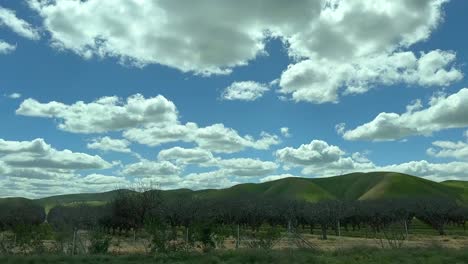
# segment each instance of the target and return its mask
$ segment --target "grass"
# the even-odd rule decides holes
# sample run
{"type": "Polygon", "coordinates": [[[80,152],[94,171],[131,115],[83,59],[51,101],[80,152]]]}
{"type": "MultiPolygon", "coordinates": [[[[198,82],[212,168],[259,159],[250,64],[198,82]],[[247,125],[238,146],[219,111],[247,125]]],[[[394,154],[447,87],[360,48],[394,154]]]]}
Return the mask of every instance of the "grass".
{"type": "Polygon", "coordinates": [[[116,256],[109,255],[99,256],[26,256],[0,257],[0,263],[7,264],[20,264],[24,263],[33,264],[84,263],[92,264],[95,263],[113,263],[117,264],[122,263],[136,264],[157,263],[204,263],[230,263],[234,264],[239,263],[297,263],[338,264],[342,263],[353,264],[379,263],[383,264],[390,263],[415,264],[422,263],[426,264],[447,263],[460,264],[467,263],[468,257],[468,250],[452,250],[435,247],[424,249],[402,249],[384,250],[372,248],[355,248],[330,252],[309,250],[260,251],[256,250],[224,251],[215,251],[208,253],[173,253],[165,255],[144,256],[146,255],[116,256]]]}
{"type": "MultiPolygon", "coordinates": [[[[163,196],[169,199],[183,195],[196,197],[209,200],[217,198],[236,199],[240,197],[255,197],[259,199],[266,198],[300,199],[312,202],[328,199],[357,200],[364,200],[390,198],[444,197],[448,197],[456,199],[463,203],[468,204],[468,182],[462,181],[448,181],[440,183],[405,174],[389,172],[371,172],[369,173],[353,173],[345,175],[325,178],[287,178],[269,182],[256,184],[250,183],[237,185],[230,188],[217,190],[212,189],[195,191],[184,189],[163,191],[163,196]]],[[[34,201],[45,207],[46,213],[53,207],[57,205],[72,205],[83,203],[94,205],[101,205],[110,201],[117,195],[116,191],[101,193],[89,193],[54,196],[40,199],[34,201]]],[[[0,203],[21,200],[20,198],[6,200],[0,198],[0,203]]]]}

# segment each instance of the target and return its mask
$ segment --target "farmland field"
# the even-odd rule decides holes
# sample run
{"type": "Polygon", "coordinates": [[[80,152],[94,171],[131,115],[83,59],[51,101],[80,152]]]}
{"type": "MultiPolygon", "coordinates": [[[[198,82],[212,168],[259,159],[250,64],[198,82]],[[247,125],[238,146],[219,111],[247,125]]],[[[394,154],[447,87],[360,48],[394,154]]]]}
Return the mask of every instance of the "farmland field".
{"type": "Polygon", "coordinates": [[[467,263],[468,257],[468,250],[464,249],[457,250],[434,247],[419,249],[399,249],[388,250],[360,247],[355,247],[351,249],[331,251],[301,250],[287,250],[269,251],[253,250],[231,251],[217,251],[204,254],[198,253],[174,253],[148,256],[140,255],[134,255],[76,256],[26,256],[0,257],[0,263],[7,264],[21,263],[36,264],[83,263],[93,264],[94,263],[113,263],[117,264],[124,263],[135,264],[158,263],[230,263],[234,264],[239,263],[318,263],[337,264],[341,263],[354,264],[379,263],[383,264],[388,263],[429,264],[434,263],[447,263],[462,264],[467,263]]]}

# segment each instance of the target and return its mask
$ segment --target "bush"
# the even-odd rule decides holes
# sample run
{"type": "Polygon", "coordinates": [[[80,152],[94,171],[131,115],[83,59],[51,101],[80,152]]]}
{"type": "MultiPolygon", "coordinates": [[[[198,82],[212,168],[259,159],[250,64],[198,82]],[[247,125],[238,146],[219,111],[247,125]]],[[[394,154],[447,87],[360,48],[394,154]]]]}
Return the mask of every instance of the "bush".
{"type": "Polygon", "coordinates": [[[92,254],[107,254],[108,251],[110,246],[111,241],[111,237],[108,235],[100,231],[95,231],[91,233],[90,244],[88,248],[89,253],[92,254]]]}

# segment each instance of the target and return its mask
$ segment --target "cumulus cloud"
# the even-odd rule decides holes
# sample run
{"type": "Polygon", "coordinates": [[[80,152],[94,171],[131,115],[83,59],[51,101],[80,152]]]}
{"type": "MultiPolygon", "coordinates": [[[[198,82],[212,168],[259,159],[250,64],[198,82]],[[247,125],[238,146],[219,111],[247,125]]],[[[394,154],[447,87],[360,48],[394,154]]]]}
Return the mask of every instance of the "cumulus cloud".
{"type": "Polygon", "coordinates": [[[318,140],[313,140],[308,144],[303,144],[297,148],[289,147],[277,150],[275,154],[278,161],[282,163],[286,166],[298,167],[302,167],[302,173],[306,175],[326,176],[342,174],[343,172],[354,171],[360,171],[374,168],[374,164],[359,153],[356,153],[350,156],[344,151],[337,146],[331,145],[324,141],[318,140]]]}
{"type": "Polygon", "coordinates": [[[223,100],[229,100],[254,101],[262,97],[269,89],[268,85],[252,81],[243,81],[241,82],[234,82],[224,90],[221,96],[223,100]]]}
{"type": "Polygon", "coordinates": [[[5,26],[7,27],[19,35],[26,38],[34,40],[39,40],[40,36],[37,30],[31,25],[27,22],[17,17],[14,11],[9,9],[4,8],[0,6],[0,26],[5,26]]]}
{"type": "Polygon", "coordinates": [[[167,161],[160,161],[160,162],[144,160],[140,162],[126,165],[122,171],[122,175],[129,176],[147,178],[151,178],[158,177],[163,178],[164,176],[171,177],[179,174],[181,170],[179,167],[167,161]]]}
{"type": "Polygon", "coordinates": [[[8,54],[12,52],[16,49],[16,46],[12,45],[1,40],[0,41],[0,54],[8,54]]]}
{"type": "Polygon", "coordinates": [[[298,177],[300,177],[295,175],[289,174],[281,174],[279,175],[272,175],[264,177],[259,180],[259,182],[263,183],[266,182],[273,181],[286,178],[298,177]]]}
{"type": "Polygon", "coordinates": [[[237,184],[239,184],[239,182],[230,178],[226,176],[226,172],[223,170],[216,170],[214,171],[205,172],[197,173],[191,173],[185,176],[180,184],[181,187],[193,189],[214,189],[227,188],[237,184]]]}
{"type": "Polygon", "coordinates": [[[468,143],[460,141],[456,142],[450,141],[436,141],[431,144],[435,147],[432,147],[427,150],[427,154],[435,157],[448,158],[453,158],[461,160],[468,160],[468,143]]]}
{"type": "Polygon", "coordinates": [[[0,138],[0,159],[7,165],[12,167],[27,168],[63,169],[65,170],[88,169],[102,169],[111,167],[111,164],[105,161],[99,156],[93,156],[83,153],[78,153],[67,150],[57,150],[53,148],[42,139],[36,139],[32,141],[7,141],[0,138]]]}
{"type": "MultiPolygon", "coordinates": [[[[282,75],[280,84],[282,93],[292,96],[293,100],[320,103],[338,101],[338,88],[348,85],[346,93],[361,93],[382,82],[417,84],[426,86],[445,85],[462,77],[460,71],[450,66],[455,56],[449,52],[435,51],[424,54],[418,59],[412,54],[399,51],[428,38],[442,20],[444,0],[410,1],[365,1],[299,0],[292,6],[280,0],[226,1],[205,0],[195,3],[179,0],[154,1],[150,2],[123,0],[54,1],[40,0],[29,0],[29,4],[43,20],[43,27],[51,34],[53,46],[59,49],[70,50],[86,58],[94,56],[119,58],[124,62],[138,65],[161,64],[181,70],[204,74],[216,74],[229,73],[233,67],[243,65],[265,53],[265,43],[274,37],[283,41],[289,55],[295,62],[282,75]]],[[[228,98],[255,98],[259,94],[250,92],[228,93],[228,98]]]]}
{"type": "Polygon", "coordinates": [[[260,138],[256,139],[248,135],[242,136],[234,129],[225,127],[223,124],[216,124],[205,127],[199,127],[194,123],[188,123],[184,125],[177,124],[166,126],[153,126],[142,128],[136,128],[127,130],[123,134],[126,138],[139,143],[151,146],[156,146],[165,143],[180,141],[189,142],[193,142],[203,149],[219,153],[231,153],[240,151],[246,148],[251,148],[264,150],[269,148],[273,145],[279,144],[279,137],[265,133],[261,133],[260,138]]]}
{"type": "Polygon", "coordinates": [[[324,141],[318,140],[314,140],[309,144],[303,144],[298,148],[287,147],[276,151],[276,157],[282,162],[301,165],[326,164],[339,160],[344,153],[339,147],[331,145],[324,141]]]}
{"type": "Polygon", "coordinates": [[[341,91],[346,94],[354,94],[366,92],[373,87],[379,85],[390,85],[399,84],[416,85],[428,87],[436,87],[445,86],[462,79],[463,75],[460,70],[453,66],[456,55],[452,52],[436,50],[423,54],[418,58],[411,52],[398,52],[391,54],[381,54],[348,62],[323,60],[305,60],[290,66],[283,72],[280,83],[280,92],[284,94],[291,94],[294,101],[306,101],[317,103],[337,102],[341,91]]]}
{"type": "Polygon", "coordinates": [[[102,188],[103,186],[107,186],[113,189],[118,189],[124,186],[129,186],[130,182],[126,179],[124,177],[112,176],[100,174],[90,174],[80,179],[81,182],[86,185],[90,185],[102,188]]]}
{"type": "Polygon", "coordinates": [[[425,160],[421,160],[419,161],[412,161],[404,163],[384,166],[377,168],[379,170],[399,172],[422,177],[437,181],[450,180],[467,180],[466,172],[468,169],[468,162],[461,162],[435,163],[431,163],[425,160]]]}
{"type": "MultiPolygon", "coordinates": [[[[70,105],[54,101],[46,103],[41,103],[33,99],[25,99],[16,111],[18,115],[49,118],[57,118],[59,122],[59,129],[76,133],[102,133],[122,130],[125,138],[131,141],[150,146],[156,146],[167,143],[176,142],[193,142],[203,149],[214,152],[229,153],[237,152],[247,148],[266,150],[280,142],[278,136],[262,132],[257,139],[249,135],[240,135],[236,130],[226,127],[222,124],[215,124],[200,128],[196,123],[191,122],[180,124],[177,108],[173,103],[161,95],[146,99],[141,95],[137,94],[128,98],[125,102],[115,96],[101,98],[89,103],[79,101],[70,105]]],[[[126,142],[112,142],[107,138],[104,142],[95,142],[90,145],[97,148],[100,143],[112,144],[126,144],[126,142]]]]}
{"type": "Polygon", "coordinates": [[[240,136],[237,131],[231,128],[227,128],[222,124],[215,124],[197,130],[195,135],[194,140],[201,148],[216,152],[232,153],[235,152],[240,151],[248,147],[256,149],[265,150],[269,149],[273,145],[277,145],[280,141],[276,135],[272,135],[264,132],[261,133],[260,138],[256,139],[248,135],[244,136],[240,136]]]}
{"type": "MultiPolygon", "coordinates": [[[[441,181],[451,179],[467,180],[466,171],[468,168],[468,162],[458,161],[443,163],[432,163],[425,160],[414,161],[410,161],[402,163],[386,165],[377,165],[370,160],[363,154],[358,152],[348,155],[337,146],[331,145],[323,141],[314,140],[309,144],[302,145],[298,148],[293,148],[289,147],[284,149],[278,150],[276,154],[278,161],[285,165],[302,168],[302,175],[307,175],[319,177],[330,176],[334,176],[347,173],[358,172],[387,171],[404,173],[421,177],[436,181],[441,181]]],[[[450,157],[462,159],[468,158],[462,150],[467,144],[463,144],[450,142],[440,142],[433,144],[443,150],[431,150],[431,154],[440,157],[450,157]]],[[[261,179],[261,181],[273,180],[280,177],[273,177],[261,179]]]]}
{"type": "Polygon", "coordinates": [[[12,93],[8,95],[7,94],[8,98],[13,99],[17,99],[21,98],[22,95],[19,93],[12,93]]]}
{"type": "Polygon", "coordinates": [[[263,176],[269,174],[273,172],[277,169],[278,165],[276,163],[268,161],[262,161],[257,159],[243,158],[235,158],[231,159],[220,160],[217,165],[222,168],[226,174],[231,175],[243,177],[248,177],[263,176]]]}
{"type": "Polygon", "coordinates": [[[173,148],[162,150],[159,153],[157,157],[159,161],[160,160],[172,161],[178,164],[198,164],[196,165],[210,164],[215,161],[215,159],[211,152],[201,149],[190,149],[179,147],[173,147],[173,148]]]}
{"type": "Polygon", "coordinates": [[[146,99],[139,93],[128,98],[125,102],[115,96],[109,97],[103,97],[90,103],[86,103],[81,101],[69,105],[54,101],[47,103],[41,103],[33,99],[26,99],[15,112],[19,115],[35,117],[54,118],[61,120],[58,127],[63,130],[78,133],[99,133],[117,130],[121,130],[148,124],[155,124],[173,123],[177,121],[178,115],[175,105],[164,97],[160,95],[155,97],[146,99]]]}
{"type": "Polygon", "coordinates": [[[456,93],[449,96],[442,95],[436,96],[431,99],[427,108],[415,110],[410,107],[404,114],[390,113],[380,113],[371,121],[359,126],[354,129],[348,130],[342,136],[348,140],[361,140],[384,141],[401,139],[413,135],[430,135],[434,132],[451,128],[462,128],[468,126],[468,97],[468,89],[464,88],[456,93]]]}
{"type": "Polygon", "coordinates": [[[140,128],[132,128],[124,131],[123,136],[128,139],[132,141],[151,146],[157,146],[166,143],[181,141],[188,142],[192,141],[191,138],[191,132],[198,130],[198,125],[194,123],[190,122],[184,125],[177,123],[170,123],[163,125],[152,125],[140,128]]]}
{"type": "Polygon", "coordinates": [[[13,177],[9,177],[0,178],[0,197],[24,197],[33,199],[56,195],[76,193],[89,193],[104,192],[122,188],[127,188],[132,184],[128,180],[122,177],[97,174],[91,174],[86,176],[76,175],[69,179],[59,179],[29,178],[23,177],[19,178],[13,177]]]}
{"type": "Polygon", "coordinates": [[[291,137],[290,130],[288,127],[284,127],[280,128],[280,131],[283,136],[288,138],[291,137]]]}
{"type": "Polygon", "coordinates": [[[68,150],[57,150],[48,144],[42,139],[37,139],[30,141],[7,141],[0,138],[0,192],[2,197],[9,196],[36,198],[41,197],[60,194],[86,192],[100,192],[112,189],[119,185],[124,185],[127,181],[122,178],[104,178],[96,174],[91,176],[83,176],[78,172],[88,170],[93,170],[108,169],[113,165],[98,156],[93,156],[83,153],[79,153],[68,150]]]}
{"type": "Polygon", "coordinates": [[[241,177],[245,176],[249,177],[262,176],[273,172],[279,167],[276,163],[269,161],[263,161],[258,159],[246,158],[239,158],[223,159],[218,157],[214,157],[212,153],[206,150],[197,148],[193,149],[190,149],[178,147],[162,150],[158,153],[158,161],[171,161],[182,166],[192,164],[204,167],[216,167],[220,170],[218,172],[219,176],[221,173],[225,176],[237,176],[241,177]]]}
{"type": "MultiPolygon", "coordinates": [[[[58,48],[71,50],[84,57],[98,56],[103,57],[117,57],[124,61],[139,65],[160,64],[176,68],[185,72],[190,71],[203,74],[218,74],[229,73],[232,67],[243,65],[257,56],[264,53],[265,26],[261,25],[279,18],[268,18],[274,13],[280,15],[280,8],[285,5],[279,1],[274,2],[261,0],[254,3],[247,1],[232,3],[228,1],[219,2],[209,0],[197,3],[184,1],[149,1],[151,2],[125,0],[55,1],[29,0],[30,6],[34,8],[43,19],[44,28],[51,33],[53,45],[58,48]],[[113,16],[116,19],[105,19],[113,16]],[[275,6],[274,10],[268,6],[275,6]],[[264,22],[259,20],[269,20],[264,22]]],[[[298,12],[305,13],[298,8],[290,8],[281,19],[286,22],[286,15],[298,12]]],[[[310,8],[311,4],[300,6],[310,8]]]]}
{"type": "Polygon", "coordinates": [[[104,151],[112,151],[117,152],[130,153],[131,151],[129,147],[131,143],[131,142],[125,139],[114,139],[106,136],[104,137],[93,139],[93,141],[92,142],[87,144],[88,149],[96,149],[104,151]]]}

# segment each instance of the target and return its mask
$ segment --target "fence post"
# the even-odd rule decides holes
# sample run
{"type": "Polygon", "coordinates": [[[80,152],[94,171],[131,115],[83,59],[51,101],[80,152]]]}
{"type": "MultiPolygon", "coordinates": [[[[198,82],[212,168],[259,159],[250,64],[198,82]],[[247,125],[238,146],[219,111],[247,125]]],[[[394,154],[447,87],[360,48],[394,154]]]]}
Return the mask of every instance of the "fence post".
{"type": "Polygon", "coordinates": [[[404,223],[405,233],[406,237],[404,238],[407,239],[408,237],[408,231],[407,220],[405,219],[404,223]]]}
{"type": "Polygon", "coordinates": [[[240,226],[241,225],[237,224],[237,237],[236,244],[236,248],[237,250],[240,246],[240,226]]]}
{"type": "Polygon", "coordinates": [[[338,224],[337,222],[338,226],[338,236],[341,237],[341,230],[340,221],[338,218],[338,224]]]}
{"type": "Polygon", "coordinates": [[[72,255],[75,255],[76,239],[76,230],[74,227],[73,231],[73,235],[72,250],[72,255]]]}

